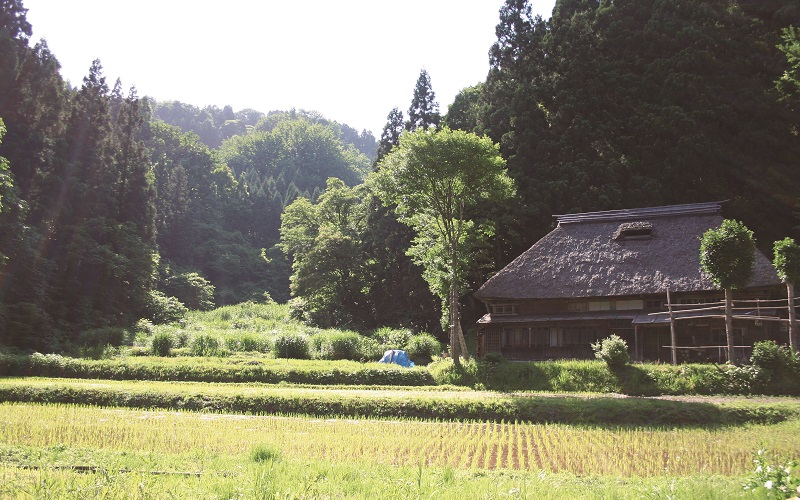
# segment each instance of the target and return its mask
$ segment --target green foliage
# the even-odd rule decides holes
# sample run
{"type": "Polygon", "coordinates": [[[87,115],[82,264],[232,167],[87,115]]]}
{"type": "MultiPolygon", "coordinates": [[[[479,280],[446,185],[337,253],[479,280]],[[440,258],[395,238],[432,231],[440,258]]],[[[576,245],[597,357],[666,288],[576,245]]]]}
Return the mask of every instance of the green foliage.
{"type": "Polygon", "coordinates": [[[703,234],[700,245],[700,262],[703,269],[710,277],[715,286],[721,289],[734,289],[746,286],[751,276],[755,259],[755,242],[752,232],[738,220],[725,219],[719,228],[710,229],[703,234]]]}
{"type": "MultiPolygon", "coordinates": [[[[412,253],[425,270],[424,276],[430,287],[447,305],[448,317],[457,317],[459,291],[468,273],[463,267],[468,254],[474,258],[481,253],[479,249],[491,233],[491,222],[483,221],[480,232],[474,222],[480,214],[488,216],[486,206],[496,207],[513,195],[514,183],[505,171],[505,160],[500,156],[498,146],[487,137],[481,137],[462,131],[445,128],[434,132],[422,129],[402,135],[399,146],[383,158],[368,182],[386,205],[395,205],[401,221],[412,227],[416,234],[412,253]]],[[[456,345],[456,338],[451,338],[451,345],[456,345]]]]}
{"type": "Polygon", "coordinates": [[[757,370],[756,374],[757,390],[764,393],[787,394],[800,394],[796,381],[800,375],[800,357],[784,345],[779,345],[773,341],[761,341],[754,344],[750,361],[753,367],[757,370]]]}
{"type": "Polygon", "coordinates": [[[303,299],[301,316],[320,326],[338,326],[359,322],[364,313],[369,285],[369,262],[364,254],[362,242],[366,219],[365,188],[349,188],[339,179],[329,178],[324,192],[320,196],[317,204],[313,204],[305,198],[300,198],[287,207],[282,216],[281,233],[281,247],[292,259],[292,269],[291,286],[293,294],[303,299]]]}
{"type": "Polygon", "coordinates": [[[214,308],[214,286],[207,280],[195,272],[187,272],[171,276],[166,279],[164,283],[164,289],[165,293],[176,298],[190,309],[197,310],[209,310],[214,308]]]}
{"type": "Polygon", "coordinates": [[[160,332],[153,335],[151,342],[151,353],[155,356],[167,357],[171,355],[171,350],[174,346],[173,338],[168,332],[160,332]]]}
{"type": "Polygon", "coordinates": [[[615,334],[613,334],[607,338],[597,341],[591,345],[596,358],[606,363],[610,369],[615,370],[624,366],[630,362],[630,357],[626,341],[615,334]]]}
{"type": "Polygon", "coordinates": [[[272,347],[271,342],[265,337],[246,332],[236,332],[238,333],[226,335],[224,339],[224,344],[227,349],[232,352],[254,352],[267,353],[271,351],[272,347]]]}
{"type": "Polygon", "coordinates": [[[176,322],[184,319],[189,309],[177,298],[165,295],[164,293],[157,290],[152,290],[149,294],[150,298],[149,309],[150,318],[154,324],[163,324],[176,322]]]}
{"type": "MultiPolygon", "coordinates": [[[[13,180],[13,176],[10,171],[8,160],[0,155],[0,213],[4,212],[4,202],[8,205],[12,194],[13,180]]],[[[0,144],[2,144],[2,140],[5,135],[7,130],[1,117],[0,118],[0,144]]],[[[0,252],[0,265],[3,265],[4,256],[0,252]]]]}
{"type": "Polygon", "coordinates": [[[273,339],[273,352],[277,358],[300,359],[308,359],[310,356],[309,341],[305,335],[294,333],[280,333],[273,339]]]}
{"type": "Polygon", "coordinates": [[[399,349],[404,350],[414,334],[410,329],[404,328],[394,328],[384,326],[372,332],[370,336],[378,342],[381,352],[392,349],[399,349]]]}
{"type": "Polygon", "coordinates": [[[769,453],[763,447],[755,453],[753,458],[754,470],[743,485],[745,491],[759,494],[763,498],[779,499],[796,498],[800,495],[800,471],[796,460],[787,460],[775,462],[769,460],[769,453]]]}
{"type": "Polygon", "coordinates": [[[416,83],[411,104],[408,113],[409,119],[405,126],[406,130],[411,131],[420,130],[426,130],[430,128],[437,128],[441,118],[439,111],[439,106],[435,99],[435,94],[432,89],[430,77],[426,70],[422,69],[416,83]]]}
{"type": "Polygon", "coordinates": [[[108,345],[115,346],[121,346],[126,340],[128,333],[125,329],[117,327],[102,327],[83,331],[79,334],[78,343],[79,347],[94,348],[102,348],[108,345]]]}
{"type": "Polygon", "coordinates": [[[792,238],[788,238],[774,242],[773,248],[774,252],[773,264],[781,280],[786,283],[800,283],[800,246],[792,238]]]}
{"type": "Polygon", "coordinates": [[[219,340],[213,336],[205,334],[201,334],[193,338],[190,345],[190,349],[193,356],[219,356],[227,354],[222,349],[219,340]]]}
{"type": "Polygon", "coordinates": [[[796,99],[800,94],[800,29],[795,26],[788,26],[782,30],[782,43],[777,47],[785,56],[788,67],[781,77],[776,81],[776,85],[783,95],[787,97],[796,99]]]}
{"type": "Polygon", "coordinates": [[[361,337],[358,333],[349,331],[325,331],[313,335],[310,340],[313,357],[318,359],[333,360],[358,360],[364,357],[361,348],[361,337]]]}
{"type": "Polygon", "coordinates": [[[425,365],[431,362],[434,356],[441,356],[442,348],[442,344],[434,336],[427,333],[422,333],[413,336],[409,339],[404,349],[405,349],[410,359],[417,365],[425,365]]]}

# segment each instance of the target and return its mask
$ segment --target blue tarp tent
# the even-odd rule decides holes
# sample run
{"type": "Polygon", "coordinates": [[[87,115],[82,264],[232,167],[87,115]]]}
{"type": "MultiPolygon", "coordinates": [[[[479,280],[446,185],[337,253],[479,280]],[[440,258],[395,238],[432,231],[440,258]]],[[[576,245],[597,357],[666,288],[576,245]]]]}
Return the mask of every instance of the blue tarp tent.
{"type": "Polygon", "coordinates": [[[395,350],[387,350],[382,357],[379,362],[382,363],[394,363],[400,365],[404,367],[414,367],[415,365],[408,357],[407,353],[402,350],[393,349],[395,350]]]}

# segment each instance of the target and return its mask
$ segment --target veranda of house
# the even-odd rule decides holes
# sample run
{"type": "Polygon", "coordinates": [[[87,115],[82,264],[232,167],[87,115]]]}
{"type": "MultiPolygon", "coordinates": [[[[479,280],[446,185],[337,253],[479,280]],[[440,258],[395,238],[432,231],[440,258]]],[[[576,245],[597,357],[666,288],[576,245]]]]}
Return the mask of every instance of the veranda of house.
{"type": "MultiPolygon", "coordinates": [[[[478,323],[478,356],[495,351],[512,360],[593,359],[592,343],[616,333],[627,342],[632,359],[639,361],[672,362],[672,340],[669,309],[665,294],[604,299],[523,301],[490,305],[490,311],[478,323]]],[[[672,305],[677,362],[725,362],[727,342],[723,314],[724,310],[722,293],[708,293],[676,294],[672,305]]],[[[788,338],[785,304],[787,299],[780,297],[780,286],[757,290],[746,290],[734,295],[734,358],[740,360],[749,359],[754,343],[766,339],[786,344],[788,338]]]]}

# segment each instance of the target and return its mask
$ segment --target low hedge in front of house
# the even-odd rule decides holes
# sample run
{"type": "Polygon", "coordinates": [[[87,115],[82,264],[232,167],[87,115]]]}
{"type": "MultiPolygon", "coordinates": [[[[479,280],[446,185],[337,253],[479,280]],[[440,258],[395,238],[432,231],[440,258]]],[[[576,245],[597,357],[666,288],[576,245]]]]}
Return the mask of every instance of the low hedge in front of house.
{"type": "Polygon", "coordinates": [[[427,366],[408,369],[393,365],[347,361],[299,360],[276,359],[260,356],[239,355],[221,358],[205,357],[120,357],[96,360],[37,354],[27,355],[0,353],[0,376],[37,376],[118,380],[184,381],[250,383],[255,382],[323,385],[376,386],[419,386],[448,385],[508,392],[514,391],[615,393],[646,396],[661,395],[769,394],[774,395],[800,395],[798,376],[778,371],[772,373],[757,366],[743,366],[700,364],[671,365],[661,364],[630,364],[611,370],[604,362],[588,360],[579,361],[569,360],[538,362],[512,362],[490,357],[483,360],[468,359],[457,368],[450,359],[440,359],[427,366]]]}
{"type": "Polygon", "coordinates": [[[164,358],[133,357],[98,360],[72,358],[52,354],[44,355],[36,353],[32,355],[0,354],[0,376],[33,376],[120,380],[184,381],[244,383],[254,382],[335,385],[371,385],[415,386],[434,385],[434,381],[428,371],[423,368],[406,369],[396,365],[342,361],[289,360],[247,356],[219,358],[197,357],[164,358]]]}
{"type": "Polygon", "coordinates": [[[606,363],[594,360],[565,360],[534,362],[513,362],[494,357],[481,360],[467,360],[457,367],[448,359],[436,361],[427,367],[437,384],[463,385],[500,391],[594,392],[649,396],[660,395],[707,395],[724,394],[747,395],[763,394],[778,395],[800,395],[800,384],[794,383],[799,378],[796,374],[788,381],[786,376],[776,376],[757,366],[743,366],[704,364],[685,364],[676,366],[664,364],[629,364],[613,369],[609,368],[606,363]]]}

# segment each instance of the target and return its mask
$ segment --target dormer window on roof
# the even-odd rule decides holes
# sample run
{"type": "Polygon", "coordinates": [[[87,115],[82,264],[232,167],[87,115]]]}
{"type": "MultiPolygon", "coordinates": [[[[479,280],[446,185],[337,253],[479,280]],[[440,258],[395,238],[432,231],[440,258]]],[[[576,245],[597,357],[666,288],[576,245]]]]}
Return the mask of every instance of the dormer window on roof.
{"type": "Polygon", "coordinates": [[[614,235],[613,239],[617,241],[626,240],[642,240],[651,239],[653,236],[653,228],[651,222],[628,222],[620,224],[620,225],[614,235]]]}

